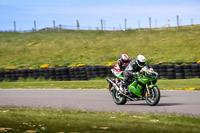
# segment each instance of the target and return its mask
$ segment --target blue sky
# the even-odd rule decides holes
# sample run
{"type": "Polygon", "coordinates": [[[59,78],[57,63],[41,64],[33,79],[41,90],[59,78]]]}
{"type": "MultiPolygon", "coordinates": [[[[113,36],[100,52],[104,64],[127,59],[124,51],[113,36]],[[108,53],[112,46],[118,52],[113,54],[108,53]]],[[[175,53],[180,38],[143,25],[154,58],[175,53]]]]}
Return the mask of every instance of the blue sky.
{"type": "Polygon", "coordinates": [[[106,27],[124,28],[124,19],[127,18],[127,28],[139,28],[138,21],[140,21],[140,27],[145,28],[149,27],[149,16],[151,19],[152,27],[160,27],[167,26],[168,22],[168,19],[170,19],[170,26],[176,26],[176,16],[179,15],[180,21],[180,25],[191,25],[191,19],[193,19],[193,24],[200,24],[200,0],[0,0],[0,30],[14,30],[13,22],[16,21],[17,30],[31,30],[34,26],[33,21],[35,20],[37,23],[37,30],[46,27],[53,27],[53,20],[55,20],[57,26],[58,24],[74,26],[76,25],[76,20],[79,20],[80,26],[89,27],[100,27],[100,20],[103,19],[106,27]]]}

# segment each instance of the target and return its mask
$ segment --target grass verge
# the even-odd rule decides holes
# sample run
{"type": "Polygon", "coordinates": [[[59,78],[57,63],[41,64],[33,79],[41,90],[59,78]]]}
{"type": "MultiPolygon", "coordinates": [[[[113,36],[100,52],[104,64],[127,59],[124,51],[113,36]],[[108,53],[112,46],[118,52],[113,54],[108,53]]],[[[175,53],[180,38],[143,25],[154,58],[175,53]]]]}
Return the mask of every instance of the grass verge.
{"type": "Polygon", "coordinates": [[[163,132],[165,133],[170,132],[170,133],[174,132],[181,133],[185,132],[186,133],[199,132],[200,126],[200,117],[186,116],[180,116],[164,114],[143,114],[145,113],[137,114],[125,113],[103,112],[94,112],[71,110],[66,110],[44,109],[42,110],[40,109],[16,108],[0,108],[0,132],[8,132],[15,133],[19,132],[34,133],[38,132],[45,133],[78,133],[83,132],[87,133],[94,132],[107,132],[111,133],[126,132],[135,132],[146,133],[144,132],[152,133],[163,132]]]}
{"type": "MultiPolygon", "coordinates": [[[[63,81],[39,80],[27,79],[25,80],[21,80],[14,82],[10,82],[6,81],[0,82],[0,88],[3,89],[106,89],[108,88],[108,84],[106,81],[106,79],[102,79],[85,81],[63,81]]],[[[200,79],[182,79],[168,80],[160,79],[162,80],[158,80],[157,86],[162,90],[170,90],[168,89],[175,90],[200,90],[200,79]]]]}
{"type": "Polygon", "coordinates": [[[41,65],[46,64],[51,67],[62,66],[74,66],[80,63],[91,65],[107,65],[110,61],[114,65],[121,54],[124,53],[128,54],[133,59],[139,54],[143,54],[147,59],[147,63],[151,64],[163,62],[195,62],[200,60],[199,56],[200,50],[200,29],[200,25],[194,25],[192,26],[183,26],[178,29],[173,27],[169,28],[157,29],[142,29],[123,31],[78,31],[62,30],[58,31],[56,30],[42,31],[27,33],[0,32],[0,68],[8,68],[12,67],[21,68],[26,68],[30,67],[35,68],[39,68],[41,65]]]}

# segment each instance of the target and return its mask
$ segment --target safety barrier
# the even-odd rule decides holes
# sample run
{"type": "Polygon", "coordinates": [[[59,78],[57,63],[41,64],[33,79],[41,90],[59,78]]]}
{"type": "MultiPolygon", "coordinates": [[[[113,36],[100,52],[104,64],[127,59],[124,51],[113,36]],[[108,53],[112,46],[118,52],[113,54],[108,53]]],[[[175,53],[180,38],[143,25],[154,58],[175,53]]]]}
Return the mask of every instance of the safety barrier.
{"type": "MultiPolygon", "coordinates": [[[[20,77],[23,78],[32,78],[36,79],[41,78],[50,79],[58,81],[64,81],[81,80],[85,80],[96,79],[97,77],[101,78],[110,77],[114,77],[114,76],[110,70],[114,67],[112,66],[102,66],[96,65],[94,66],[87,65],[83,66],[77,67],[72,68],[68,67],[46,68],[36,69],[21,69],[1,70],[0,73],[0,81],[2,81],[6,79],[14,81],[18,80],[20,77]]],[[[196,78],[200,78],[200,63],[194,63],[192,64],[188,64],[184,65],[178,64],[171,64],[167,65],[163,64],[153,64],[151,65],[158,74],[160,79],[181,79],[196,78]]]]}

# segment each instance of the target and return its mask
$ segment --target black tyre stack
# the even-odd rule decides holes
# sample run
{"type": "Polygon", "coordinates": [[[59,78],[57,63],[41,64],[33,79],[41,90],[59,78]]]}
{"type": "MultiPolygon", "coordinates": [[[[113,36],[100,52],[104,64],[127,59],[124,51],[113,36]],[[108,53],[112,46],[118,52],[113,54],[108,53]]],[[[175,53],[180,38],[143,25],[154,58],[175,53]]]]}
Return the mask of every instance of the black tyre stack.
{"type": "Polygon", "coordinates": [[[90,79],[94,79],[96,77],[93,76],[92,67],[93,66],[88,65],[86,66],[85,66],[87,78],[90,79]]]}
{"type": "Polygon", "coordinates": [[[70,81],[69,68],[70,67],[64,67],[62,68],[61,69],[62,77],[62,81],[70,81]]]}
{"type": "Polygon", "coordinates": [[[33,70],[31,69],[26,70],[28,71],[27,74],[28,72],[27,76],[28,74],[28,78],[33,78],[33,70]]]}
{"type": "Polygon", "coordinates": [[[154,70],[155,72],[159,73],[159,64],[154,64],[150,65],[154,70]]]}
{"type": "Polygon", "coordinates": [[[24,78],[24,79],[28,78],[28,69],[23,69],[19,71],[19,77],[24,78]]]}
{"type": "Polygon", "coordinates": [[[11,76],[11,71],[6,71],[4,76],[6,80],[11,80],[12,74],[11,76]]]}
{"type": "Polygon", "coordinates": [[[107,67],[105,66],[99,66],[99,76],[100,78],[104,78],[107,77],[107,67]]]}
{"type": "Polygon", "coordinates": [[[159,65],[159,72],[158,70],[159,78],[163,79],[162,78],[168,79],[166,78],[168,78],[167,75],[167,65],[159,65]]]}
{"type": "Polygon", "coordinates": [[[167,65],[167,79],[176,79],[175,72],[175,65],[171,64],[173,65],[167,65]]]}
{"type": "Polygon", "coordinates": [[[44,68],[42,68],[38,70],[38,76],[39,74],[38,78],[43,78],[44,76],[44,68]]]}
{"type": "MultiPolygon", "coordinates": [[[[94,65],[96,66],[84,65],[86,66],[81,66],[72,68],[68,67],[47,68],[35,69],[22,69],[0,70],[0,81],[2,81],[6,79],[14,81],[18,80],[20,78],[35,78],[33,79],[41,78],[50,79],[58,81],[80,80],[84,80],[95,79],[98,77],[102,78],[109,77],[114,77],[113,72],[112,74],[111,69],[115,66],[104,66],[94,65]]],[[[178,64],[173,64],[169,65],[161,64],[152,64],[151,66],[153,67],[154,71],[158,72],[159,76],[159,78],[172,79],[181,79],[196,78],[200,78],[200,63],[195,63],[197,64],[191,64],[184,65],[178,64]]]]}
{"type": "Polygon", "coordinates": [[[37,69],[32,69],[33,75],[32,79],[33,78],[35,79],[39,78],[39,70],[37,69]]]}
{"type": "Polygon", "coordinates": [[[192,77],[193,75],[192,70],[192,66],[190,65],[185,65],[183,66],[184,70],[184,75],[185,79],[193,78],[192,77]]]}
{"type": "Polygon", "coordinates": [[[55,69],[55,80],[58,81],[62,81],[62,69],[59,67],[55,69]]]}
{"type": "Polygon", "coordinates": [[[59,67],[54,69],[53,70],[52,68],[51,73],[53,75],[49,76],[53,78],[51,79],[55,79],[57,81],[69,81],[70,80],[70,76],[69,69],[71,68],[67,67],[59,67]]]}
{"type": "Polygon", "coordinates": [[[4,80],[5,78],[5,72],[1,70],[0,71],[0,82],[4,80]]]}
{"type": "Polygon", "coordinates": [[[69,80],[88,80],[87,70],[85,66],[80,66],[82,67],[78,67],[70,68],[68,69],[69,73],[69,80]]]}
{"type": "Polygon", "coordinates": [[[95,80],[96,77],[100,77],[100,75],[99,66],[97,64],[96,66],[92,66],[92,76],[95,80]]]}
{"type": "Polygon", "coordinates": [[[175,75],[176,79],[184,79],[185,78],[184,73],[184,67],[181,65],[176,65],[175,68],[175,75]]]}
{"type": "MultiPolygon", "coordinates": [[[[8,71],[7,75],[8,73],[12,75],[11,76],[12,77],[7,79],[9,79],[13,81],[14,81],[18,80],[19,76],[19,70],[17,69],[8,70],[11,72],[9,73],[8,71]]],[[[11,77],[9,76],[7,76],[7,77],[11,77]]]]}
{"type": "Polygon", "coordinates": [[[45,68],[43,70],[43,75],[40,77],[44,77],[45,79],[49,79],[50,77],[49,73],[49,69],[45,68]]]}
{"type": "Polygon", "coordinates": [[[76,80],[88,80],[86,68],[85,66],[79,66],[81,67],[77,67],[73,68],[75,69],[75,72],[76,80]]]}
{"type": "Polygon", "coordinates": [[[192,69],[192,76],[196,78],[200,78],[200,64],[193,64],[191,65],[192,69]]]}
{"type": "Polygon", "coordinates": [[[56,80],[56,69],[54,68],[49,68],[48,71],[49,75],[49,79],[54,80],[56,80]]]}

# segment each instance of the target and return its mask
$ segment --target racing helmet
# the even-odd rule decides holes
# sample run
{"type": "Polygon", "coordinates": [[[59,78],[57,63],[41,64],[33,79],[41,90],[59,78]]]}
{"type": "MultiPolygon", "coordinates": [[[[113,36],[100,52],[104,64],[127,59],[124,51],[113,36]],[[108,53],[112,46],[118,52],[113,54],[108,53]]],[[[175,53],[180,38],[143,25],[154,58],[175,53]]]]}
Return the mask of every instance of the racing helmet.
{"type": "Polygon", "coordinates": [[[127,54],[122,54],[120,57],[120,58],[123,63],[127,63],[129,60],[129,58],[127,54]]]}
{"type": "Polygon", "coordinates": [[[136,59],[136,62],[138,66],[142,68],[143,67],[145,66],[146,58],[142,55],[138,55],[136,59]]]}

